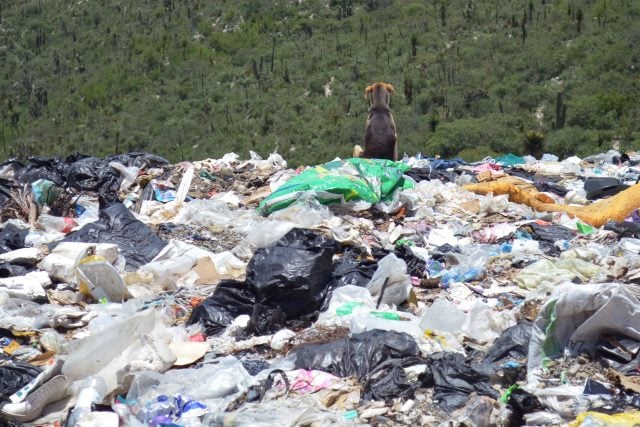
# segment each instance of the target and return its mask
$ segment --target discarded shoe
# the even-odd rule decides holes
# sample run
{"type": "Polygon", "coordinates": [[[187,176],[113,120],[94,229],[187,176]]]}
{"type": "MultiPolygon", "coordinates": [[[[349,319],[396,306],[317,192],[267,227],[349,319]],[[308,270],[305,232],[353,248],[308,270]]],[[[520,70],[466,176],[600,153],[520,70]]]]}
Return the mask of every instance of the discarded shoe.
{"type": "Polygon", "coordinates": [[[69,383],[66,377],[62,375],[58,375],[38,388],[26,398],[25,402],[7,404],[2,408],[1,412],[3,416],[12,421],[27,422],[37,419],[40,415],[44,407],[49,403],[54,402],[63,398],[69,383]]]}
{"type": "Polygon", "coordinates": [[[12,403],[19,403],[24,401],[32,391],[48,381],[55,376],[60,374],[64,360],[60,358],[55,358],[39,375],[30,382],[15,393],[9,398],[12,403]]]}

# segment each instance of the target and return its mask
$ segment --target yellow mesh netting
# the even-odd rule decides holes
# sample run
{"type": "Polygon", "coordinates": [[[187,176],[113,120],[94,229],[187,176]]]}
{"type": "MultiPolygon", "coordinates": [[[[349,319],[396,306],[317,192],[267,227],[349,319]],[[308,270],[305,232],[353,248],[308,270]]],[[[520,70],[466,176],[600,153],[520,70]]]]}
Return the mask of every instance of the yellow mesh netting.
{"type": "Polygon", "coordinates": [[[477,194],[508,195],[511,202],[527,205],[536,211],[545,212],[563,212],[579,218],[586,223],[596,227],[600,227],[609,221],[622,221],[632,213],[635,209],[640,207],[640,184],[636,184],[612,197],[604,199],[586,206],[572,206],[554,203],[553,199],[541,193],[532,185],[518,178],[508,176],[499,178],[493,181],[465,185],[464,188],[477,194]]]}

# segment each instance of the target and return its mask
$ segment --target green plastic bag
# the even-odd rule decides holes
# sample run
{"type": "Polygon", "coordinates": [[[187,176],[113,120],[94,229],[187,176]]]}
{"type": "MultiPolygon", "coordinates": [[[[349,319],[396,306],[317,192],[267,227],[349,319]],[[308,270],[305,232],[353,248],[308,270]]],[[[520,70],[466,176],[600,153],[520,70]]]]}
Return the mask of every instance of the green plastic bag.
{"type": "Polygon", "coordinates": [[[38,179],[31,184],[32,188],[33,198],[38,208],[42,208],[43,205],[49,205],[55,202],[60,195],[63,190],[58,187],[51,181],[44,179],[38,179]]]}
{"type": "Polygon", "coordinates": [[[403,162],[394,162],[389,160],[352,158],[345,160],[336,160],[314,167],[308,168],[288,181],[260,203],[258,210],[261,214],[266,216],[278,210],[285,208],[293,203],[306,193],[313,192],[315,198],[322,204],[341,203],[360,200],[373,204],[391,199],[396,189],[401,188],[411,188],[414,184],[409,180],[405,180],[403,176],[411,167],[403,162]]]}

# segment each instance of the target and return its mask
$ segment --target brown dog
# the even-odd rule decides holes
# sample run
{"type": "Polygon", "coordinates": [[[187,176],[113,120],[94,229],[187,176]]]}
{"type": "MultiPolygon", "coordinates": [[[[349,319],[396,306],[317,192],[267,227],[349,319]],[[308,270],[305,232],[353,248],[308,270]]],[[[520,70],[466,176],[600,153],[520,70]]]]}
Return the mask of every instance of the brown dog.
{"type": "Polygon", "coordinates": [[[383,82],[378,82],[368,86],[365,90],[365,97],[369,102],[370,107],[366,124],[365,137],[365,147],[361,157],[366,158],[373,158],[386,159],[397,161],[397,136],[395,123],[389,105],[391,96],[394,92],[393,86],[383,82]]]}

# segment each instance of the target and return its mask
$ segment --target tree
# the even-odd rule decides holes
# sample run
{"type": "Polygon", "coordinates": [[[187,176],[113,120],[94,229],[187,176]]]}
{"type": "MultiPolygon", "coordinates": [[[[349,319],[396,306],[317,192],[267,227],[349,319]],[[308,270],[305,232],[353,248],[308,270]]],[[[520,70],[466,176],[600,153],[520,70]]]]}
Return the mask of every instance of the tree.
{"type": "Polygon", "coordinates": [[[580,33],[583,19],[583,12],[581,8],[579,8],[577,12],[577,17],[576,15],[577,23],[577,29],[578,33],[580,33]]]}
{"type": "Polygon", "coordinates": [[[417,38],[415,34],[413,34],[411,38],[411,56],[415,58],[417,54],[417,38]]]}

